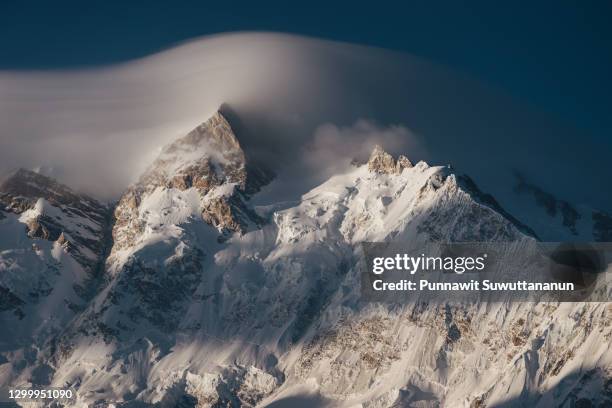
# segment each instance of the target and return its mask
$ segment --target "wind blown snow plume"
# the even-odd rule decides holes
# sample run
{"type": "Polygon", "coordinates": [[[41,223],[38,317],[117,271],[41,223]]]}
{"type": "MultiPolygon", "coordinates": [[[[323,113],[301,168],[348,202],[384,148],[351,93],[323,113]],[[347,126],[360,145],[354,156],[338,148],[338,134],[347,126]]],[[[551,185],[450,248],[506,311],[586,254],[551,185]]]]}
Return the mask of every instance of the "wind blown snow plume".
{"type": "Polygon", "coordinates": [[[392,152],[410,151],[413,158],[421,158],[425,156],[424,148],[419,145],[418,138],[406,127],[399,125],[393,125],[384,128],[368,120],[360,119],[351,126],[339,127],[333,124],[325,124],[317,128],[314,133],[312,142],[304,150],[305,162],[322,178],[327,178],[342,171],[346,171],[352,162],[366,162],[375,145],[381,145],[392,152]]]}
{"type": "MultiPolygon", "coordinates": [[[[512,169],[518,169],[530,180],[562,198],[586,203],[605,210],[612,209],[612,196],[601,189],[612,169],[605,147],[569,126],[557,124],[484,86],[421,59],[384,50],[278,34],[242,33],[203,38],[146,58],[115,66],[73,71],[35,72],[0,72],[0,174],[17,167],[52,169],[52,174],[73,187],[105,199],[116,198],[158,153],[160,148],[205,120],[223,103],[228,103],[240,119],[237,134],[248,152],[280,167],[295,163],[308,145],[320,146],[331,133],[345,136],[343,129],[361,119],[375,120],[381,127],[404,126],[413,137],[406,146],[420,146],[418,155],[426,151],[434,162],[449,163],[473,175],[477,182],[504,202],[512,193],[512,169]]],[[[345,160],[355,152],[353,147],[332,150],[345,160]]],[[[331,156],[318,155],[319,160],[331,160],[331,156]]]]}

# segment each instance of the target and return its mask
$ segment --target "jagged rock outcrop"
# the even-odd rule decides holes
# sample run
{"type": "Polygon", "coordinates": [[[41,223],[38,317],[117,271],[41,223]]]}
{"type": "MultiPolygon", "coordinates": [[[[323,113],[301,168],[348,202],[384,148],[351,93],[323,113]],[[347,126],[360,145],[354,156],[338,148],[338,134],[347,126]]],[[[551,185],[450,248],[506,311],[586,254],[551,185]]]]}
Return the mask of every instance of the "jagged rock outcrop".
{"type": "Polygon", "coordinates": [[[381,146],[376,145],[369,159],[367,164],[370,171],[380,173],[386,173],[388,174],[396,172],[396,165],[395,160],[390,154],[383,150],[381,146]]]}
{"type": "Polygon", "coordinates": [[[116,249],[124,248],[135,243],[134,239],[142,232],[145,225],[139,212],[143,200],[157,189],[196,190],[201,199],[202,209],[201,216],[224,235],[237,231],[242,233],[252,226],[258,226],[262,221],[254,212],[249,210],[246,202],[251,194],[255,193],[273,177],[270,171],[250,165],[230,125],[220,112],[216,112],[210,119],[200,125],[188,134],[165,147],[157,159],[132,187],[123,195],[115,210],[116,221],[113,233],[116,249]]]}
{"type": "Polygon", "coordinates": [[[396,165],[396,170],[399,174],[404,169],[413,167],[413,165],[411,161],[405,156],[401,154],[398,158],[396,165]]]}
{"type": "Polygon", "coordinates": [[[413,167],[413,166],[409,159],[402,155],[399,156],[397,161],[379,145],[376,145],[367,163],[369,170],[376,173],[393,174],[401,173],[403,169],[413,167]]]}
{"type": "Polygon", "coordinates": [[[148,191],[161,186],[183,190],[194,187],[205,193],[212,188],[223,184],[236,183],[243,191],[247,183],[246,160],[245,155],[230,125],[218,111],[208,120],[197,127],[185,136],[173,142],[162,150],[160,155],[140,179],[136,187],[148,191]]]}

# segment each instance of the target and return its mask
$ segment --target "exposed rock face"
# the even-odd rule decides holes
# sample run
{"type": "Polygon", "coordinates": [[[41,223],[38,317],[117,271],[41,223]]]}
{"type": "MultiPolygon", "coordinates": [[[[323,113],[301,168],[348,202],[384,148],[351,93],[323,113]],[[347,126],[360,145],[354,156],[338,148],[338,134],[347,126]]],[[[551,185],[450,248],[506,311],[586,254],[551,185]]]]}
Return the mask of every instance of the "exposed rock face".
{"type": "Polygon", "coordinates": [[[385,173],[390,174],[396,172],[396,166],[395,159],[388,153],[383,150],[381,146],[376,145],[369,159],[367,164],[370,171],[380,173],[385,173]]]}
{"type": "Polygon", "coordinates": [[[216,227],[225,235],[230,234],[235,231],[246,232],[250,225],[254,223],[257,228],[264,222],[253,210],[248,207],[243,200],[241,195],[235,193],[229,196],[222,196],[212,197],[206,200],[202,204],[202,217],[205,222],[216,227]]]}
{"type": "Polygon", "coordinates": [[[409,168],[413,167],[413,165],[409,159],[403,155],[399,155],[396,166],[396,170],[399,174],[405,168],[409,168]]]}
{"type": "Polygon", "coordinates": [[[184,137],[177,140],[165,148],[149,169],[141,178],[137,187],[149,192],[159,186],[184,190],[195,186],[204,194],[213,187],[228,183],[235,183],[244,191],[247,182],[246,161],[244,153],[228,122],[218,111],[207,121],[196,128],[184,137]]]}
{"type": "Polygon", "coordinates": [[[402,173],[403,169],[413,167],[412,163],[404,155],[400,155],[397,161],[379,145],[376,145],[367,163],[368,169],[372,172],[387,174],[397,174],[402,173]]]}
{"type": "Polygon", "coordinates": [[[246,205],[249,195],[255,193],[272,179],[272,174],[262,169],[250,166],[242,149],[230,125],[220,112],[216,112],[212,117],[185,136],[165,147],[160,155],[134,186],[130,187],[121,199],[115,211],[116,222],[113,232],[115,242],[114,251],[135,244],[134,239],[143,231],[144,225],[138,211],[143,199],[157,189],[196,190],[202,199],[202,217],[225,235],[235,231],[244,232],[252,225],[258,225],[262,222],[246,205]]]}

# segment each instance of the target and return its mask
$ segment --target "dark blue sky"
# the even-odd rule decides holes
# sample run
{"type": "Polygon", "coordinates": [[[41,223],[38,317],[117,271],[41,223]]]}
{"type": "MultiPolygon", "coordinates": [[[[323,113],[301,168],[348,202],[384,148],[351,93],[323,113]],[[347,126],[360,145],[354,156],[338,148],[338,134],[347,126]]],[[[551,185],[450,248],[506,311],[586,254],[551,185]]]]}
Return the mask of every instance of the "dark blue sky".
{"type": "Polygon", "coordinates": [[[162,3],[113,1],[97,2],[48,2],[44,4],[15,0],[4,0],[0,6],[0,69],[32,69],[92,66],[128,60],[154,52],[190,38],[208,34],[240,30],[280,31],[383,47],[412,53],[443,64],[500,88],[527,104],[601,137],[608,138],[612,129],[612,82],[610,78],[612,66],[612,1],[551,1],[529,2],[473,1],[469,7],[450,1],[387,2],[371,1],[364,4],[325,2],[240,2],[226,1],[204,2],[175,1],[162,3]]]}

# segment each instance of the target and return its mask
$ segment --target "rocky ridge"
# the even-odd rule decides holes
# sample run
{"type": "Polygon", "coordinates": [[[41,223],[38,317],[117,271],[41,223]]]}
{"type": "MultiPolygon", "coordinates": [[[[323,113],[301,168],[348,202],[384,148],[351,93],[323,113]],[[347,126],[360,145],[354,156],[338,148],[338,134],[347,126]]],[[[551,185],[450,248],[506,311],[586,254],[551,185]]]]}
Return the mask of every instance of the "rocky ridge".
{"type": "Polygon", "coordinates": [[[4,179],[0,186],[0,205],[5,212],[21,215],[29,237],[52,241],[57,241],[77,259],[89,273],[93,274],[98,270],[105,255],[105,246],[107,242],[107,233],[110,223],[110,212],[109,207],[88,196],[78,193],[50,178],[32,171],[20,169],[4,179]]]}

